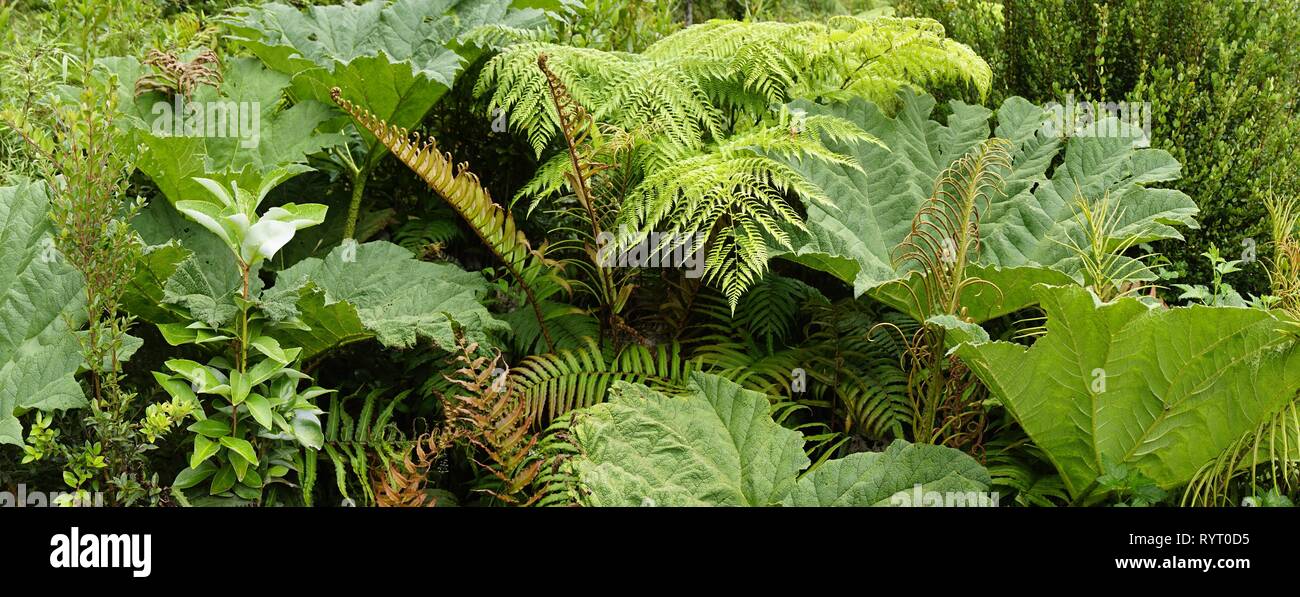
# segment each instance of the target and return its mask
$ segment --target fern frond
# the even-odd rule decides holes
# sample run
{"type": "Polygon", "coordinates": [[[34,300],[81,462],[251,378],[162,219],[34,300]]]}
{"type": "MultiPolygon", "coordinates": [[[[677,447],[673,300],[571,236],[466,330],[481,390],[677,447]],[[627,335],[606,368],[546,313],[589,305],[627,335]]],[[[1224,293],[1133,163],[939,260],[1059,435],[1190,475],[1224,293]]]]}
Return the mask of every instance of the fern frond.
{"type": "MultiPolygon", "coordinates": [[[[628,165],[625,179],[635,185],[618,208],[620,220],[641,237],[620,239],[631,247],[653,230],[680,236],[703,233],[709,241],[704,278],[726,294],[733,310],[742,294],[766,272],[770,245],[788,247],[790,231],[804,227],[792,199],[829,204],[825,191],[786,164],[789,158],[856,167],[850,158],[827,149],[824,142],[878,142],[850,123],[819,115],[799,124],[771,107],[798,97],[812,99],[859,94],[886,105],[900,87],[963,82],[985,94],[991,83],[991,69],[966,46],[946,39],[941,25],[927,19],[839,18],[827,23],[793,23],[714,21],[690,27],[658,41],[641,54],[609,52],[544,43],[513,45],[487,62],[474,90],[477,95],[491,94],[489,108],[505,110],[512,129],[526,136],[539,157],[565,130],[552,90],[566,89],[566,101],[585,107],[595,120],[616,129],[651,135],[628,165]],[[547,70],[535,68],[542,56],[547,70]]],[[[579,167],[549,160],[522,196],[558,190],[579,167]]]]}
{"type": "Polygon", "coordinates": [[[540,41],[551,34],[544,28],[527,28],[515,27],[498,23],[477,26],[461,35],[458,41],[462,44],[472,44],[482,48],[497,51],[513,45],[540,41]]]}
{"type": "Polygon", "coordinates": [[[455,224],[455,215],[448,210],[446,218],[432,217],[428,218],[412,217],[401,223],[393,233],[393,242],[419,256],[423,257],[440,249],[447,244],[461,238],[461,229],[455,224]]]}
{"type": "Polygon", "coordinates": [[[983,461],[992,478],[992,486],[1014,499],[1015,503],[1021,506],[1040,506],[1045,507],[1064,506],[1070,503],[1071,499],[1060,476],[1039,448],[1032,443],[1023,430],[1013,424],[997,427],[992,439],[985,443],[983,461]]]}
{"type": "Polygon", "coordinates": [[[1271,258],[1265,260],[1272,294],[1278,298],[1278,307],[1294,316],[1300,318],[1300,195],[1283,195],[1271,190],[1265,201],[1265,206],[1270,217],[1273,249],[1271,258]]]}
{"type": "MultiPolygon", "coordinates": [[[[819,186],[773,155],[783,155],[857,168],[851,158],[828,151],[822,143],[822,136],[865,142],[879,142],[850,123],[834,118],[810,118],[811,125],[792,132],[788,124],[767,127],[730,138],[711,150],[680,159],[655,170],[636,187],[624,207],[621,219],[636,236],[619,240],[620,246],[632,246],[644,240],[652,230],[667,230],[666,238],[680,242],[697,234],[711,234],[710,246],[704,265],[704,278],[724,291],[733,310],[744,292],[766,272],[770,242],[790,249],[789,229],[804,229],[802,219],[787,197],[792,194],[812,203],[831,204],[831,200],[819,186]]],[[[661,244],[659,250],[671,250],[676,247],[661,244]]]]}
{"type": "Polygon", "coordinates": [[[474,89],[474,94],[480,96],[494,89],[488,108],[489,112],[499,109],[503,111],[512,130],[524,134],[539,156],[559,131],[559,117],[549,98],[549,88],[546,76],[537,68],[537,58],[544,54],[551,57],[550,69],[578,103],[587,106],[602,105],[603,90],[630,75],[634,69],[635,55],[538,42],[520,44],[509,48],[486,62],[474,89]]]}
{"type": "Polygon", "coordinates": [[[881,312],[876,308],[854,299],[834,302],[814,301],[804,307],[810,317],[805,341],[799,345],[810,382],[804,402],[828,408],[840,418],[846,430],[872,439],[898,438],[910,424],[913,414],[907,386],[908,377],[901,356],[905,344],[887,332],[886,328],[913,334],[920,326],[905,316],[881,312]]]}
{"type": "Polygon", "coordinates": [[[517,226],[511,213],[494,202],[475,174],[469,171],[466,162],[454,167],[451,155],[440,152],[433,138],[422,141],[418,132],[413,133],[390,125],[342,97],[339,88],[332,88],[331,98],[354,119],[356,123],[370,132],[395,156],[419,176],[459,214],[488,248],[505,266],[515,280],[524,290],[548,346],[555,349],[538,299],[523,273],[536,256],[523,233],[517,226]]]}
{"type": "Polygon", "coordinates": [[[616,381],[640,383],[661,389],[676,389],[684,385],[689,373],[699,369],[699,363],[683,357],[681,347],[675,343],[648,347],[637,344],[630,345],[609,356],[592,339],[584,347],[550,354],[529,356],[511,370],[511,382],[528,404],[537,424],[554,420],[571,411],[604,401],[610,386],[616,381]]]}
{"type": "Polygon", "coordinates": [[[659,40],[641,54],[610,52],[540,43],[515,45],[488,62],[474,90],[479,96],[494,89],[490,107],[506,109],[514,129],[526,134],[539,154],[558,133],[557,115],[543,101],[545,80],[530,68],[541,53],[550,55],[553,70],[578,101],[589,108],[597,119],[629,129],[655,121],[667,127],[661,132],[676,147],[689,150],[722,136],[726,110],[741,107],[752,115],[796,97],[815,99],[831,94],[856,93],[883,105],[890,104],[900,86],[966,83],[983,95],[991,88],[991,68],[967,46],[945,38],[942,26],[929,19],[860,18],[843,17],[824,23],[743,22],[716,20],[696,25],[659,40]]]}
{"type": "Polygon", "coordinates": [[[458,436],[465,438],[487,457],[487,462],[478,462],[480,467],[492,475],[495,482],[480,489],[508,505],[532,505],[540,496],[529,492],[544,463],[530,456],[540,437],[529,431],[530,416],[528,404],[509,381],[508,373],[499,354],[490,360],[485,356],[478,355],[478,344],[462,345],[462,353],[455,358],[463,365],[452,380],[460,390],[444,397],[444,407],[458,436]]]}
{"type": "Polygon", "coordinates": [[[453,436],[448,430],[442,429],[424,434],[410,445],[399,462],[388,462],[374,471],[372,483],[376,487],[375,494],[376,504],[380,507],[433,507],[437,505],[437,499],[431,500],[426,487],[428,476],[436,461],[451,444],[453,436]]]}
{"type": "Polygon", "coordinates": [[[346,401],[336,396],[332,397],[324,434],[324,451],[334,466],[336,486],[346,501],[353,499],[348,490],[349,486],[361,489],[359,496],[362,504],[374,504],[378,498],[374,482],[378,473],[401,461],[409,443],[391,422],[394,410],[411,392],[407,390],[390,397],[383,388],[371,390],[364,398],[358,415],[354,417],[345,409],[346,401]],[[378,400],[381,396],[387,399],[387,405],[376,414],[378,400]]]}
{"type": "Polygon", "coordinates": [[[540,471],[534,482],[535,494],[538,498],[534,505],[541,507],[552,506],[571,506],[579,503],[580,491],[578,476],[572,465],[572,459],[581,453],[570,432],[570,417],[564,416],[556,419],[545,430],[536,448],[534,458],[542,463],[540,471]]]}
{"type": "Polygon", "coordinates": [[[784,344],[801,312],[801,308],[813,295],[819,295],[817,290],[798,280],[779,276],[770,273],[750,289],[738,305],[735,318],[738,325],[755,336],[755,340],[765,346],[768,352],[773,352],[778,345],[784,344]]]}
{"type": "Polygon", "coordinates": [[[981,215],[987,211],[995,194],[1001,192],[1004,174],[1010,171],[1012,143],[996,137],[984,141],[947,167],[937,179],[933,192],[914,216],[909,234],[895,249],[895,266],[914,265],[923,273],[923,296],[913,291],[914,308],[924,319],[935,314],[957,314],[962,290],[984,281],[966,276],[966,267],[978,253],[980,243],[979,226],[981,215]]]}

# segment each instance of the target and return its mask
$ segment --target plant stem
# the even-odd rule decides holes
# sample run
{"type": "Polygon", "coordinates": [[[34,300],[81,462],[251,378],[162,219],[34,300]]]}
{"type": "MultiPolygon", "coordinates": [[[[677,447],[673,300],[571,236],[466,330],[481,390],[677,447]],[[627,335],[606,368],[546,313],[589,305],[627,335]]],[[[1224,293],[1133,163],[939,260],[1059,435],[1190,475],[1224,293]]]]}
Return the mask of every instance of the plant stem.
{"type": "MultiPolygon", "coordinates": [[[[242,273],[242,296],[244,300],[241,306],[241,324],[239,332],[240,336],[238,340],[237,369],[241,376],[245,374],[247,367],[247,347],[249,342],[248,335],[249,324],[248,315],[248,302],[250,298],[249,280],[251,265],[247,263],[243,263],[241,258],[240,266],[242,273]]],[[[231,435],[237,438],[238,422],[238,405],[231,401],[231,435]]]]}
{"type": "Polygon", "coordinates": [[[1073,507],[1082,506],[1084,502],[1095,490],[1099,483],[1095,480],[1087,486],[1076,498],[1069,503],[1069,506],[1073,507]]]}
{"type": "Polygon", "coordinates": [[[352,193],[343,238],[348,239],[354,238],[356,225],[359,214],[359,208],[370,170],[370,166],[368,162],[367,165],[363,167],[354,174],[352,193]]]}

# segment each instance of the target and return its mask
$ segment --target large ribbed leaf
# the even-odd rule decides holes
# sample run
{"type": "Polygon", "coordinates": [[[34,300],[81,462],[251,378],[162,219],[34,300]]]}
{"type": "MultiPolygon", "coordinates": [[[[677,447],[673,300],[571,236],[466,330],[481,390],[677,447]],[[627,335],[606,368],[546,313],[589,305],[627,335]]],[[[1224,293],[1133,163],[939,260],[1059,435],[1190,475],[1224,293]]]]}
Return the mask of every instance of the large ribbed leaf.
{"type": "Polygon", "coordinates": [[[913,444],[898,439],[883,452],[862,452],[826,462],[800,479],[794,491],[783,503],[788,506],[847,506],[930,505],[925,500],[936,492],[948,505],[960,498],[963,505],[985,504],[991,501],[986,492],[991,481],[988,471],[970,456],[958,450],[942,446],[913,444]],[[893,499],[900,492],[904,492],[903,499],[893,499]],[[913,497],[919,492],[921,499],[913,497]]]}
{"type": "MultiPolygon", "coordinates": [[[[352,246],[352,255],[346,246],[337,247],[324,258],[308,258],[279,273],[275,286],[263,291],[260,278],[254,274],[250,288],[267,315],[280,319],[299,317],[312,329],[282,332],[286,341],[303,348],[303,357],[315,356],[334,347],[374,338],[386,347],[409,348],[423,337],[448,350],[456,347],[456,331],[473,341],[494,345],[490,335],[508,327],[491,315],[480,301],[489,291],[483,275],[465,271],[453,265],[420,262],[408,251],[385,241],[352,246]]],[[[124,301],[131,313],[157,324],[198,321],[214,328],[232,321],[239,310],[235,298],[243,284],[231,253],[214,235],[176,213],[170,205],[162,204],[149,206],[133,223],[150,247],[124,301]]]]}
{"type": "Polygon", "coordinates": [[[388,347],[409,348],[420,339],[429,339],[446,351],[457,347],[457,331],[471,341],[490,343],[489,334],[507,329],[506,324],[494,318],[480,302],[488,290],[487,282],[480,273],[467,272],[453,265],[421,262],[405,249],[387,242],[378,241],[355,246],[355,255],[349,256],[347,246],[334,249],[323,259],[309,258],[279,273],[275,287],[267,291],[264,300],[274,303],[290,295],[301,319],[311,330],[285,332],[294,346],[302,346],[304,356],[310,357],[335,346],[371,338],[388,347]]]}
{"type": "Polygon", "coordinates": [[[946,492],[985,492],[990,482],[988,473],[970,457],[951,448],[895,442],[883,453],[862,453],[826,462],[796,482],[797,475],[811,463],[803,451],[804,437],[772,421],[769,398],[718,376],[694,372],[684,395],[670,396],[637,384],[615,381],[607,401],[572,413],[571,427],[582,456],[573,462],[591,506],[693,506],[732,505],[853,506],[892,505],[889,498],[899,491],[946,492]]]}
{"type": "MultiPolygon", "coordinates": [[[[1129,137],[1075,137],[1063,142],[1040,131],[1048,112],[1015,96],[998,108],[994,134],[1013,143],[1011,171],[1001,172],[1006,184],[979,219],[980,251],[972,262],[983,267],[972,272],[999,285],[1002,297],[983,286],[972,286],[967,293],[984,292],[979,320],[1022,308],[1032,296],[1028,289],[1035,283],[1052,282],[1059,284],[1078,275],[1078,265],[1066,242],[1085,243],[1073,209],[1077,195],[1095,203],[1108,196],[1120,216],[1113,241],[1135,235],[1137,242],[1181,237],[1173,225],[1195,227],[1196,206],[1186,195],[1175,190],[1148,188],[1149,184],[1177,179],[1181,167],[1166,151],[1134,148],[1129,137]],[[1041,265],[1052,270],[1032,272],[1041,265]],[[1049,174],[1054,159],[1060,162],[1049,174]]],[[[830,114],[851,120],[885,143],[888,149],[869,143],[829,147],[855,156],[863,170],[815,163],[796,164],[835,201],[835,209],[809,205],[808,234],[801,234],[787,258],[834,275],[853,285],[857,294],[869,293],[900,308],[907,308],[901,279],[912,273],[912,266],[895,267],[896,248],[909,233],[912,221],[943,169],[990,136],[991,110],[954,101],[945,123],[929,119],[935,100],[903,90],[901,109],[892,117],[870,102],[859,100],[825,106],[799,102],[809,114],[830,114]]]]}
{"type": "MultiPolygon", "coordinates": [[[[293,76],[296,96],[328,103],[331,88],[340,87],[348,97],[363,101],[372,112],[392,124],[406,128],[414,127],[453,83],[466,64],[476,59],[482,50],[470,44],[461,44],[459,38],[477,27],[485,25],[525,28],[544,24],[544,13],[538,10],[512,10],[510,0],[377,0],[358,5],[313,6],[304,11],[279,2],[237,9],[226,21],[233,33],[232,37],[276,70],[293,76]]],[[[366,158],[375,160],[385,150],[362,130],[374,152],[366,158]]]]}
{"type": "Polygon", "coordinates": [[[1167,489],[1187,482],[1199,468],[1294,398],[1300,387],[1300,357],[1291,326],[1264,310],[1240,308],[1194,306],[1169,309],[1151,307],[1133,298],[1102,304],[1085,288],[1037,286],[1034,291],[1047,314],[1047,332],[1030,347],[1015,343],[974,341],[957,347],[956,352],[1012,413],[1034,441],[1056,465],[1072,496],[1085,493],[1103,471],[1103,459],[1134,467],[1167,489]]]}
{"type": "Polygon", "coordinates": [[[659,505],[664,506],[727,505],[767,506],[780,503],[793,488],[797,472],[809,465],[800,433],[783,428],[770,418],[768,398],[720,377],[697,373],[692,375],[688,396],[668,396],[640,385],[616,382],[611,389],[609,401],[574,413],[574,434],[585,456],[577,464],[580,480],[590,491],[590,504],[601,506],[659,505]]]}
{"type": "Polygon", "coordinates": [[[79,343],[74,333],[85,319],[82,277],[54,251],[47,211],[48,201],[44,186],[39,183],[24,183],[0,188],[0,444],[23,444],[23,431],[14,414],[34,408],[44,410],[77,408],[85,405],[84,394],[74,375],[82,361],[79,343]]]}

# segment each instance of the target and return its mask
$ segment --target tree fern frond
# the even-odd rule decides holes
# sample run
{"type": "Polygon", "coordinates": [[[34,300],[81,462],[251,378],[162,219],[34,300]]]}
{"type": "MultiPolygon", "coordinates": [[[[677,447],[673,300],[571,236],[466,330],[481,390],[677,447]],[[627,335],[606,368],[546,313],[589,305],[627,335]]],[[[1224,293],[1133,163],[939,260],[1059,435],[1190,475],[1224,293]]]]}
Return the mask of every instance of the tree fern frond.
{"type": "MultiPolygon", "coordinates": [[[[562,119],[550,94],[561,87],[573,104],[584,106],[597,121],[621,130],[647,133],[653,137],[636,151],[624,179],[635,184],[618,207],[620,220],[639,237],[619,239],[628,247],[654,231],[680,235],[704,234],[709,240],[705,278],[728,296],[731,306],[766,272],[770,244],[789,247],[789,231],[804,227],[792,199],[831,204],[825,190],[777,158],[814,161],[857,168],[851,157],[829,150],[824,143],[880,142],[849,122],[820,115],[796,119],[788,110],[772,108],[798,97],[816,100],[858,94],[886,104],[900,87],[964,82],[984,95],[991,85],[991,69],[967,47],[945,38],[943,27],[933,20],[844,17],[825,23],[738,22],[717,20],[687,28],[658,41],[641,54],[609,52],[544,43],[521,43],[508,48],[487,62],[474,90],[477,95],[490,94],[489,108],[506,110],[512,129],[525,135],[539,156],[563,134],[562,119]],[[545,55],[546,73],[535,67],[545,55]]],[[[561,187],[562,165],[549,161],[521,196],[555,192],[561,187]]]]}
{"type": "MultiPolygon", "coordinates": [[[[620,246],[632,246],[644,240],[652,230],[666,230],[665,242],[684,239],[698,233],[712,233],[705,265],[705,279],[725,291],[733,308],[750,285],[765,273],[769,256],[768,243],[789,247],[789,229],[803,229],[803,222],[787,197],[788,193],[823,205],[832,203],[821,188],[786,163],[770,157],[767,153],[799,155],[809,159],[856,167],[849,158],[828,151],[816,137],[822,133],[869,142],[875,141],[860,131],[855,135],[850,124],[829,120],[818,120],[814,129],[792,133],[784,126],[764,128],[732,138],[713,150],[697,154],[661,168],[647,176],[628,198],[620,217],[633,236],[619,239],[620,246]]],[[[673,248],[661,244],[660,250],[673,248]]]]}
{"type": "Polygon", "coordinates": [[[552,34],[544,28],[534,28],[516,27],[500,23],[493,23],[478,26],[466,32],[459,37],[458,41],[463,44],[471,44],[484,48],[498,51],[504,48],[521,43],[538,42],[552,34]]]}
{"type": "Polygon", "coordinates": [[[479,96],[493,90],[490,108],[502,108],[509,114],[511,127],[527,135],[539,155],[558,132],[557,114],[545,105],[546,86],[542,76],[532,68],[539,54],[549,54],[552,69],[578,102],[588,107],[597,119],[629,129],[653,121],[666,125],[663,134],[679,147],[692,148],[723,135],[724,110],[742,106],[754,114],[795,97],[816,98],[846,90],[861,90],[867,98],[887,105],[901,85],[968,83],[982,95],[991,88],[991,68],[967,46],[945,38],[942,26],[929,19],[861,18],[845,17],[822,23],[741,22],[717,20],[690,27],[660,40],[639,55],[539,43],[523,43],[508,48],[488,62],[474,89],[479,96]]]}

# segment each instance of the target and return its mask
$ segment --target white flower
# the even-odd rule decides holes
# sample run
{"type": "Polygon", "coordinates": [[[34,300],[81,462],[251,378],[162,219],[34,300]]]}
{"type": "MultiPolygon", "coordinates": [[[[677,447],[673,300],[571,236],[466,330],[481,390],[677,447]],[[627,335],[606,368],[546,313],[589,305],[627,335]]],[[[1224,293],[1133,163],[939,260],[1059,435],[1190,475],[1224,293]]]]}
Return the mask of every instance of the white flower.
{"type": "Polygon", "coordinates": [[[235,225],[238,231],[240,254],[245,263],[253,263],[261,259],[270,259],[293,238],[296,228],[290,223],[273,219],[263,218],[250,225],[248,217],[244,214],[235,214],[227,217],[228,221],[235,225]]]}
{"type": "MultiPolygon", "coordinates": [[[[232,183],[233,194],[212,180],[195,178],[216,198],[217,202],[189,200],[177,202],[176,207],[182,213],[218,236],[236,253],[244,264],[251,265],[263,259],[270,259],[290,241],[297,230],[316,225],[324,221],[327,207],[319,204],[287,204],[269,209],[259,218],[254,211],[261,197],[255,198],[232,183]]],[[[270,189],[262,188],[262,195],[270,189]]]]}

